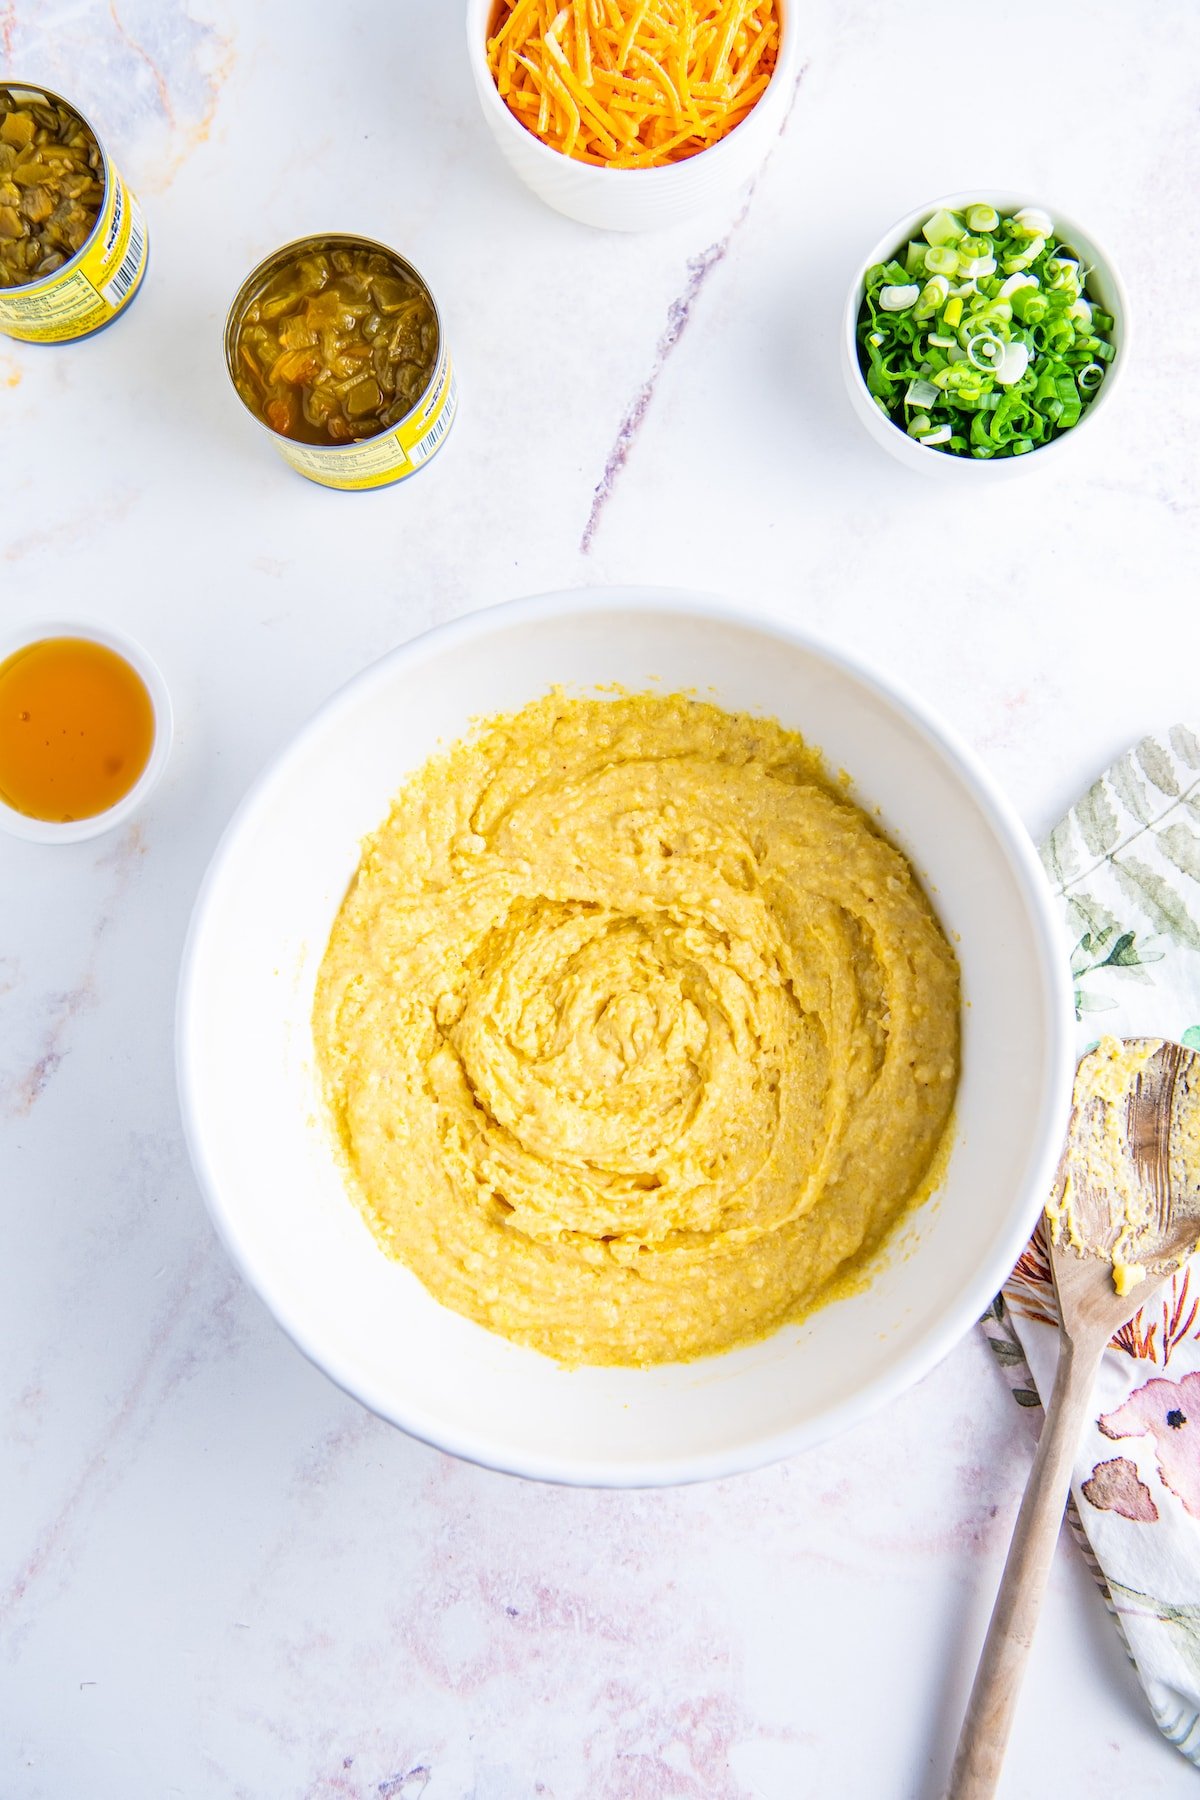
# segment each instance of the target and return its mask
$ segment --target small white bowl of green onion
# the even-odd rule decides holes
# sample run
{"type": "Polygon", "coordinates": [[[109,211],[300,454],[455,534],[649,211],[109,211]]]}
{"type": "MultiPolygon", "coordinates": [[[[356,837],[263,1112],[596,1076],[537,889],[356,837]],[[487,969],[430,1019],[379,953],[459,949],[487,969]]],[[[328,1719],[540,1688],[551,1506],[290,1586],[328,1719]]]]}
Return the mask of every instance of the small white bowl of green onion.
{"type": "Polygon", "coordinates": [[[997,472],[1015,473],[1079,438],[1079,430],[1109,406],[1129,351],[1128,305],[1119,273],[1093,237],[1063,213],[1014,194],[971,190],[928,203],[895,223],[863,263],[850,288],[843,324],[842,359],[850,399],[864,425],[884,448],[913,468],[962,480],[956,471],[986,463],[997,472]]]}

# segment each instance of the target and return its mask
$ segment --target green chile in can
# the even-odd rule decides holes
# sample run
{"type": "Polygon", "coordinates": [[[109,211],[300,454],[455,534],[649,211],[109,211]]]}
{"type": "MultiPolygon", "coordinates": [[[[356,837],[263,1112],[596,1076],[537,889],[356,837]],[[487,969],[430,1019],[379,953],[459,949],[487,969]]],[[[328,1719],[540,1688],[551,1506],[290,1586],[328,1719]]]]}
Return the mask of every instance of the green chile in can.
{"type": "Polygon", "coordinates": [[[79,339],[100,330],[127,306],[139,289],[148,261],[148,241],[141,209],[108,156],[90,123],[73,105],[39,84],[0,83],[0,332],[24,342],[51,343],[79,339]]]}
{"type": "Polygon", "coordinates": [[[225,328],[225,353],[231,380],[244,405],[270,434],[277,450],[292,467],[319,484],[345,490],[361,490],[392,484],[416,472],[442,447],[456,414],[457,389],[440,314],[427,283],[403,256],[374,240],[341,234],[319,234],[287,244],[254,269],[233,300],[225,328]]]}

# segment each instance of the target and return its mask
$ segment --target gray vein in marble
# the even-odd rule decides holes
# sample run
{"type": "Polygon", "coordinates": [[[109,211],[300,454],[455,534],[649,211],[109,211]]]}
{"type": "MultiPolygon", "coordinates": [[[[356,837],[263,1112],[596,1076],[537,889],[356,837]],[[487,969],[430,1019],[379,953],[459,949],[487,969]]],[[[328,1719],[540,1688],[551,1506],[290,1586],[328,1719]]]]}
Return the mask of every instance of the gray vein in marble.
{"type": "MultiPolygon", "coordinates": [[[[30,1590],[53,1565],[63,1562],[63,1549],[87,1500],[120,1480],[127,1465],[117,1453],[119,1444],[132,1434],[138,1440],[148,1435],[161,1409],[204,1360],[203,1348],[185,1341],[165,1367],[164,1358],[187,1315],[187,1306],[213,1253],[207,1241],[194,1252],[153,1325],[143,1353],[119,1403],[102,1428],[69,1492],[49,1521],[38,1532],[35,1543],[0,1597],[0,1626],[11,1631],[17,1613],[30,1590]],[[157,1374],[159,1378],[156,1398],[147,1404],[147,1394],[157,1374]]],[[[222,1323],[232,1301],[244,1290],[235,1272],[226,1268],[215,1299],[206,1294],[205,1323],[209,1333],[214,1322],[222,1323]]]]}
{"type": "Polygon", "coordinates": [[[72,0],[48,0],[19,9],[14,0],[0,0],[0,50],[5,64],[12,63],[17,48],[24,68],[72,98],[79,92],[79,70],[86,70],[87,110],[121,146],[120,166],[139,194],[164,191],[193,150],[208,139],[225,82],[234,64],[233,34],[194,16],[184,0],[109,0],[107,6],[81,7],[72,0]],[[153,131],[159,140],[152,153],[126,160],[124,144],[134,123],[153,131]]]}
{"type": "Polygon", "coordinates": [[[143,62],[150,72],[165,119],[173,125],[175,121],[175,114],[168,85],[163,73],[143,45],[129,30],[120,17],[114,0],[110,0],[109,11],[114,25],[119,35],[135,56],[143,62]]]}
{"type": "Polygon", "coordinates": [[[47,1020],[39,1051],[24,1071],[0,1081],[0,1116],[26,1118],[43,1094],[70,1050],[66,1039],[73,1021],[97,1003],[96,974],[102,941],[113,921],[114,912],[130,884],[145,847],[140,825],[132,825],[124,832],[113,850],[100,859],[98,866],[110,866],[114,871],[112,885],[100,909],[83,972],[73,987],[50,995],[47,1020]]]}
{"type": "MultiPolygon", "coordinates": [[[[590,513],[580,541],[580,553],[588,554],[603,514],[651,406],[658,383],[670,357],[690,321],[695,306],[712,271],[725,259],[733,242],[748,217],[760,179],[770,159],[770,152],[749,187],[742,205],[723,237],[698,255],[688,259],[689,278],[683,290],[668,306],[667,323],[658,341],[651,370],[624,415],[599,482],[595,487],[590,513]]],[[[807,68],[805,64],[797,74],[787,108],[776,138],[784,137],[807,68]]]]}
{"type": "Polygon", "coordinates": [[[418,1800],[428,1786],[432,1777],[432,1771],[427,1764],[419,1764],[404,1772],[386,1778],[377,1784],[377,1791],[382,1800],[418,1800]]]}

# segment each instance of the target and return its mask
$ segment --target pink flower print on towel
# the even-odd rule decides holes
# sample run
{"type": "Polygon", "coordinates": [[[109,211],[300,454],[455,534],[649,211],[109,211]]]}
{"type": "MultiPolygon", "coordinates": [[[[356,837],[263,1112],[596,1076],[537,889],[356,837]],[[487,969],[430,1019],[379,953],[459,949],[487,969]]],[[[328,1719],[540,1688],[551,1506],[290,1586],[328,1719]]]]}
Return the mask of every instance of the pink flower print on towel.
{"type": "Polygon", "coordinates": [[[1100,1430],[1110,1438],[1151,1435],[1154,1440],[1160,1478],[1191,1515],[1200,1519],[1200,1370],[1184,1376],[1178,1383],[1161,1378],[1153,1379],[1132,1393],[1120,1407],[1098,1419],[1100,1430]]]}
{"type": "Polygon", "coordinates": [[[1114,1512],[1134,1522],[1157,1522],[1159,1513],[1149,1489],[1140,1477],[1135,1464],[1126,1457],[1118,1457],[1096,1465],[1091,1476],[1082,1486],[1083,1495],[1096,1510],[1114,1512]]]}

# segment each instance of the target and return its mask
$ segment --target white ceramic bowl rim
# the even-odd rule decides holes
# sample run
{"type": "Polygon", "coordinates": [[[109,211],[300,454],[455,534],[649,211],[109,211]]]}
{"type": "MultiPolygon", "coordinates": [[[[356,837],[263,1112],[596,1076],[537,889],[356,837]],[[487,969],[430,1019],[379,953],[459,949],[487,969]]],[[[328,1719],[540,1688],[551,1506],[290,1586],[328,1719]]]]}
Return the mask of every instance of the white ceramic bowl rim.
{"type": "Polygon", "coordinates": [[[1022,1252],[1056,1169],[1073,1077],[1073,1007],[1069,973],[1051,893],[1030,839],[1014,810],[972,751],[907,687],[798,626],[747,612],[723,599],[673,590],[609,588],[543,594],[483,609],[430,630],[386,654],[334,693],[257,779],[234,814],[213,856],[197,897],[181,965],[176,1040],[177,1076],[185,1138],[217,1232],[235,1264],[299,1350],[353,1398],[422,1442],[498,1471],[571,1485],[647,1487],[718,1478],[769,1464],[860,1422],[933,1369],[971,1328],[1022,1252]],[[244,1251],[236,1215],[213,1174],[193,1098],[189,1019],[201,976],[199,948],[209,897],[224,880],[242,838],[271,807],[275,788],[292,753],[403,667],[413,669],[464,642],[516,624],[614,610],[683,615],[775,635],[844,672],[897,711],[964,779],[1005,854],[1034,929],[1039,980],[1047,1014],[1046,1078],[1029,1142],[1037,1148],[1030,1159],[1025,1208],[1017,1210],[955,1302],[929,1324],[912,1347],[822,1415],[817,1429],[810,1420],[704,1456],[650,1457],[614,1468],[608,1461],[513,1452],[506,1442],[475,1430],[460,1433],[417,1406],[400,1404],[380,1384],[312,1345],[310,1333],[266,1268],[244,1251]]]}
{"type": "Polygon", "coordinates": [[[507,121],[507,126],[530,142],[535,156],[543,159],[547,167],[559,167],[567,161],[582,183],[613,186],[622,177],[630,185],[648,187],[668,185],[701,158],[710,166],[727,154],[729,145],[754,119],[770,95],[773,99],[778,83],[790,70],[794,37],[793,12],[797,0],[777,0],[780,12],[780,30],[776,62],[770,81],[749,114],[733,130],[692,157],[667,165],[647,169],[605,167],[568,158],[529,131],[516,117],[500,95],[486,56],[488,24],[495,0],[468,0],[467,36],[470,54],[476,65],[480,93],[493,116],[507,121]]]}
{"type": "Polygon", "coordinates": [[[1041,198],[1027,196],[1001,184],[982,184],[935,198],[899,216],[857,268],[850,287],[843,316],[843,367],[883,427],[900,441],[886,446],[910,467],[936,465],[936,473],[964,467],[1007,475],[1077,442],[1080,432],[1106,409],[1129,360],[1131,336],[1128,297],[1119,271],[1109,252],[1072,215],[1041,198]],[[867,270],[903,248],[919,225],[941,209],[956,211],[980,201],[991,203],[1001,212],[1010,214],[1023,206],[1038,207],[1053,219],[1057,236],[1072,245],[1078,236],[1093,254],[1093,267],[1115,303],[1115,336],[1117,353],[1094,400],[1085,408],[1076,426],[1021,457],[987,458],[949,454],[922,448],[881,412],[867,389],[858,355],[857,328],[867,270]]]}
{"type": "Polygon", "coordinates": [[[154,737],[149,758],[135,785],[117,803],[103,812],[67,823],[36,819],[18,811],[0,799],[0,829],[28,841],[50,844],[76,843],[97,837],[121,825],[141,806],[160,779],[169,758],[173,732],[173,716],[169,690],[157,665],[138,642],[116,628],[91,621],[61,619],[28,623],[0,634],[0,664],[21,649],[50,638],[75,638],[99,644],[126,660],[141,678],[149,693],[154,717],[154,737]]]}

